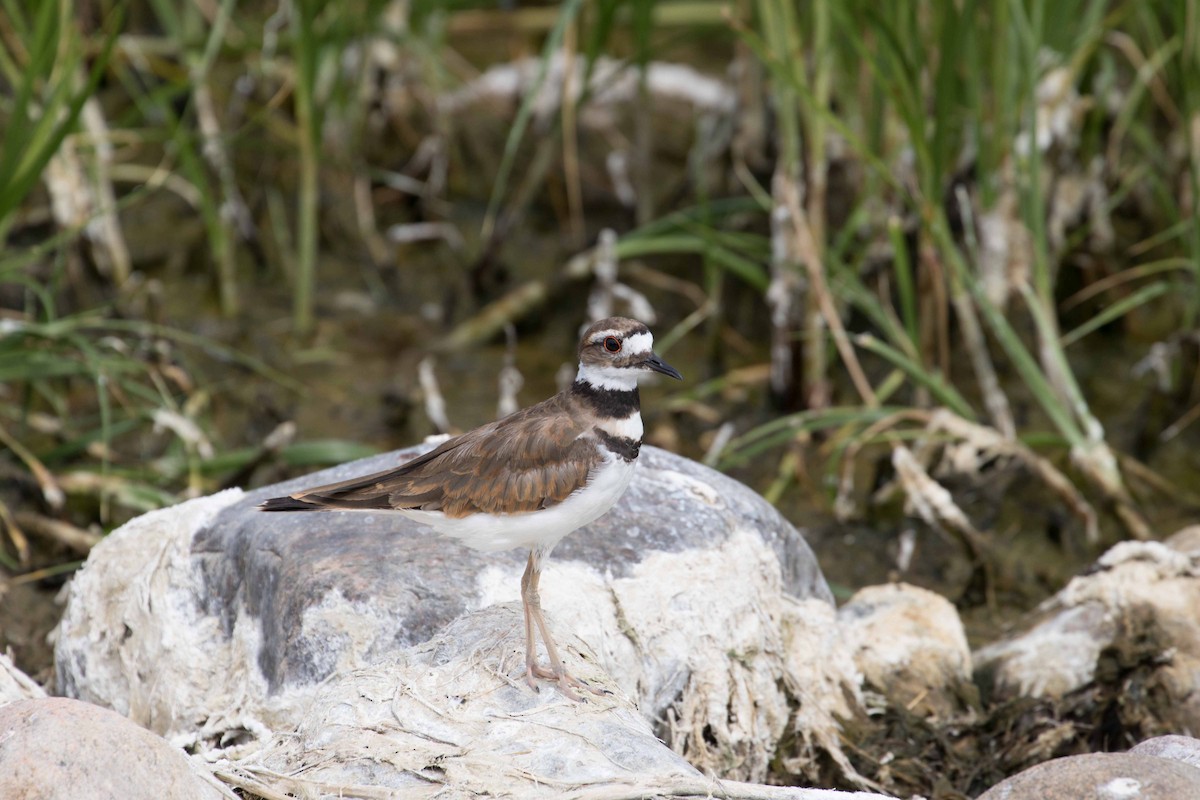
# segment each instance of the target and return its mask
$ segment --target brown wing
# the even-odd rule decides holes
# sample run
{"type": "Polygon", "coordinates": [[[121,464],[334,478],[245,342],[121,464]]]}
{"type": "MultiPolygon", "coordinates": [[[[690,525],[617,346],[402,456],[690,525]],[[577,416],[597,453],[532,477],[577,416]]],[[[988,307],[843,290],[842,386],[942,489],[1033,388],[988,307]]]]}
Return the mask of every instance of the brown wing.
{"type": "Polygon", "coordinates": [[[416,509],[440,511],[452,518],[478,513],[516,513],[536,511],[558,503],[583,486],[599,457],[589,437],[580,438],[586,426],[572,414],[569,400],[561,395],[449,440],[432,451],[394,469],[293,494],[295,500],[328,508],[367,509],[416,509]]]}

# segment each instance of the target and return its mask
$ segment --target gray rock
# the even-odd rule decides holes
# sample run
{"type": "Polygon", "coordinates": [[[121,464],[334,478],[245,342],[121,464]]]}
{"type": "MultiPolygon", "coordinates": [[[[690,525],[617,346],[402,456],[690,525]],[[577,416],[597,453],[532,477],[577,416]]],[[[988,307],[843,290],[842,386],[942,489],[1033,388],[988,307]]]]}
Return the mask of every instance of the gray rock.
{"type": "Polygon", "coordinates": [[[43,698],[17,701],[0,707],[0,797],[75,800],[122,798],[126,800],[161,800],[165,798],[188,798],[192,800],[235,799],[235,795],[198,763],[153,734],[112,711],[67,698],[43,698]]]}
{"type": "Polygon", "coordinates": [[[1169,760],[1178,761],[1200,769],[1200,739],[1189,736],[1177,735],[1165,735],[1142,741],[1127,751],[1132,754],[1153,756],[1169,760]]]}
{"type": "MultiPolygon", "coordinates": [[[[431,638],[464,613],[517,599],[524,553],[479,554],[397,515],[333,512],[266,515],[253,509],[262,498],[383,468],[417,450],[377,457],[248,494],[232,490],[139,517],[104,539],[72,582],[55,649],[60,692],[114,708],[178,744],[233,757],[251,752],[277,732],[293,731],[325,681],[384,662],[431,638]]],[[[830,593],[802,536],[767,503],[745,486],[700,465],[654,448],[644,448],[633,484],[613,512],[563,540],[542,575],[542,600],[552,626],[591,645],[596,665],[630,696],[664,739],[693,763],[739,778],[762,779],[779,739],[790,734],[840,755],[836,717],[849,715],[858,696],[858,674],[838,637],[830,593]]],[[[523,666],[517,650],[491,652],[489,665],[519,681],[523,666]]],[[[529,697],[548,704],[557,694],[549,686],[529,697]]]]}
{"type": "Polygon", "coordinates": [[[1186,764],[1150,756],[1130,753],[1096,753],[1059,758],[1034,766],[996,785],[980,796],[977,800],[1181,800],[1200,797],[1200,770],[1186,764]]]}
{"type": "MultiPolygon", "coordinates": [[[[350,604],[369,604],[387,617],[389,630],[368,646],[376,653],[423,642],[467,610],[485,604],[470,582],[490,567],[520,575],[528,552],[481,554],[398,515],[383,513],[320,513],[262,514],[252,509],[265,498],[388,468],[427,449],[416,448],[370,458],[250,493],[226,509],[193,541],[193,553],[204,578],[206,611],[220,618],[225,635],[231,635],[237,615],[248,614],[260,620],[263,644],[259,664],[273,692],[285,684],[313,684],[332,674],[341,652],[323,630],[304,638],[303,618],[336,591],[350,604]]],[[[781,563],[785,591],[798,598],[817,597],[832,603],[832,596],[806,541],[773,507],[743,485],[704,466],[653,447],[643,448],[636,479],[614,511],[563,540],[556,548],[546,570],[553,573],[556,563],[575,561],[590,564],[614,578],[625,578],[650,555],[720,547],[736,528],[753,528],[772,549],[781,563]]],[[[545,605],[553,613],[553,599],[545,605]]]]}

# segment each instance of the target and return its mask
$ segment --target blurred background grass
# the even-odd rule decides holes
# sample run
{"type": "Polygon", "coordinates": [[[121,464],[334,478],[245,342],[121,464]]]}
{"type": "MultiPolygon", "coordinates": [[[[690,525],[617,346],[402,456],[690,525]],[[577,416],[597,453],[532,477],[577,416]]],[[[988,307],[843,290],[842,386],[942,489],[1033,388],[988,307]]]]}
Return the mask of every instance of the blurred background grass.
{"type": "Polygon", "coordinates": [[[1200,229],[1200,1],[1045,0],[568,2],[558,5],[458,2],[162,0],[0,0],[0,477],[0,562],[10,589],[71,571],[99,536],[136,513],[230,485],[251,485],[413,441],[442,428],[464,429],[553,392],[587,316],[621,312],[646,319],[690,383],[647,392],[650,439],[747,479],[810,532],[837,591],[896,575],[935,585],[964,609],[1026,608],[1113,540],[1164,536],[1196,515],[1200,229]]]}

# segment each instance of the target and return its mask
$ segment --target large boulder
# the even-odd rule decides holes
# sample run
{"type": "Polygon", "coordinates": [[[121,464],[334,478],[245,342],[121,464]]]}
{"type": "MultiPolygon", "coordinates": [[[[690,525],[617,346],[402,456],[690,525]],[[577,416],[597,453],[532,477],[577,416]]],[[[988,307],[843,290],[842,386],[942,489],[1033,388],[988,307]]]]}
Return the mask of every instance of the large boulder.
{"type": "MultiPolygon", "coordinates": [[[[180,745],[237,758],[300,726],[325,683],[366,668],[377,669],[436,636],[464,614],[517,599],[525,553],[478,554],[396,514],[339,512],[263,514],[254,509],[263,498],[392,466],[420,449],[375,457],[251,493],[232,490],[139,517],[105,539],[73,581],[55,649],[60,692],[115,709],[180,745]]],[[[763,499],[739,483],[693,462],[650,447],[643,449],[634,483],[613,512],[561,542],[542,575],[543,606],[558,635],[574,634],[590,646],[592,665],[576,666],[582,647],[566,645],[568,664],[633,699],[656,733],[693,763],[735,778],[761,780],[777,745],[785,735],[826,752],[848,767],[838,748],[837,718],[852,713],[858,697],[858,675],[848,651],[839,643],[830,593],[804,538],[763,499]]],[[[548,684],[536,695],[522,681],[520,625],[480,657],[540,704],[561,700],[548,684]]],[[[449,685],[447,697],[474,691],[449,685]]]]}

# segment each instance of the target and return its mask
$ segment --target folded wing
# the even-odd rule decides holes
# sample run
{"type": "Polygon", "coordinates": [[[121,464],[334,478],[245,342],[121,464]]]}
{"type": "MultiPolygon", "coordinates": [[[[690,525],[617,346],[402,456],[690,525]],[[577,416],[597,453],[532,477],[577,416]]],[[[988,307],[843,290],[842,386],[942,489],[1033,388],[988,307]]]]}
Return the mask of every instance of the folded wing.
{"type": "Polygon", "coordinates": [[[599,456],[583,427],[559,396],[450,440],[426,454],[391,470],[307,490],[265,502],[262,510],[373,509],[415,509],[439,511],[452,518],[478,513],[528,513],[551,507],[585,486],[592,469],[598,465],[599,456]]]}

